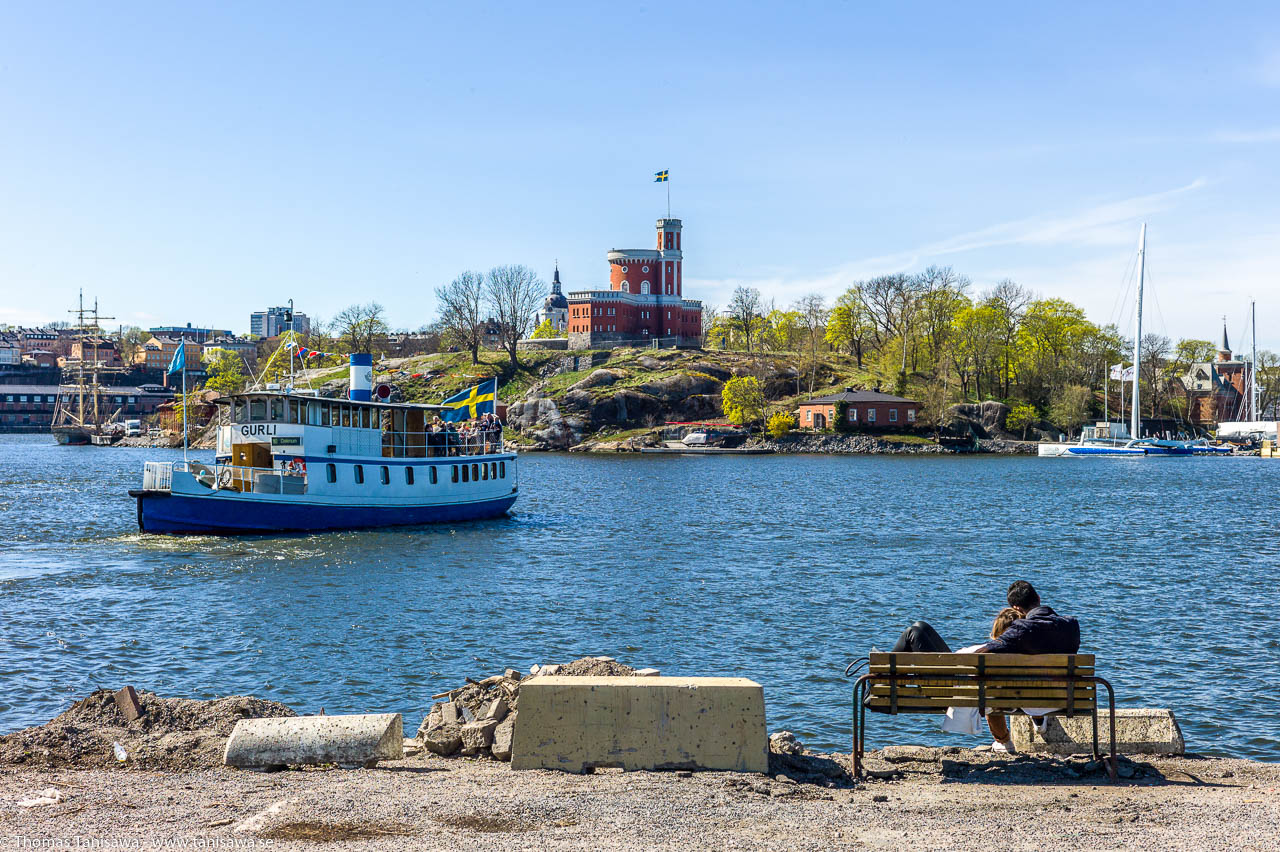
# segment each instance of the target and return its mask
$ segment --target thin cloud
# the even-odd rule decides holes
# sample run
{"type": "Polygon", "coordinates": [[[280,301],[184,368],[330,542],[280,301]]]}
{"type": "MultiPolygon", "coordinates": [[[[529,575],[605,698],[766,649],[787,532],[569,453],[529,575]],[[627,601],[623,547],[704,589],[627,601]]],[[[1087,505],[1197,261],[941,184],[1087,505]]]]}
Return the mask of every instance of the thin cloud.
{"type": "Polygon", "coordinates": [[[751,286],[760,289],[766,298],[774,298],[780,303],[787,303],[809,293],[835,294],[843,290],[852,280],[916,268],[958,254],[987,249],[1012,246],[1062,246],[1113,247],[1127,244],[1136,238],[1121,227],[1169,208],[1177,197],[1204,187],[1209,182],[1204,178],[1198,178],[1188,184],[1164,191],[1096,205],[1088,209],[1067,215],[1030,217],[997,224],[933,242],[905,251],[855,260],[815,275],[798,278],[780,276],[752,279],[690,279],[690,291],[708,293],[708,301],[725,303],[736,286],[751,286]]]}
{"type": "Polygon", "coordinates": [[[1245,131],[1233,130],[1224,130],[1214,134],[1211,138],[1214,142],[1237,144],[1251,144],[1280,142],[1280,127],[1267,129],[1245,131]]]}

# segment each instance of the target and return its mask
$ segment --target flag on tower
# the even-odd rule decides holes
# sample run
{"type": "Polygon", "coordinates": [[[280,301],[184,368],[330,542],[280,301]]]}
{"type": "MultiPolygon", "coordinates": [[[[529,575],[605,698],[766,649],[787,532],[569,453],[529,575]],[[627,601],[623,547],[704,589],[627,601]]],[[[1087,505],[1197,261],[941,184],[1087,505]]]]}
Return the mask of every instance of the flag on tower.
{"type": "Polygon", "coordinates": [[[654,182],[667,182],[669,178],[669,174],[668,170],[663,170],[655,174],[654,182]]]}

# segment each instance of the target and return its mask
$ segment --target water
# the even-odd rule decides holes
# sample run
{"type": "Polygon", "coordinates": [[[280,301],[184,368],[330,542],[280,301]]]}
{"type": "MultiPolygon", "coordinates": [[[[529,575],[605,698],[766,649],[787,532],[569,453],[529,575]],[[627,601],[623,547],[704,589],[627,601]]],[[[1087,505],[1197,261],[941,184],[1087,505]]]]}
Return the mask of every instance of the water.
{"type": "MultiPolygon", "coordinates": [[[[748,675],[765,685],[770,730],[790,729],[815,747],[849,749],[850,686],[841,669],[874,646],[886,650],[909,621],[927,617],[955,647],[982,640],[1012,578],[1031,578],[1048,604],[1081,620],[1085,651],[1099,654],[1099,672],[1115,684],[1120,706],[1173,707],[1192,750],[1280,760],[1280,630],[1273,612],[1280,560],[1276,505],[1280,464],[1258,459],[1072,459],[929,457],[672,457],[531,455],[521,458],[521,497],[511,518],[482,523],[305,536],[234,539],[141,536],[126,489],[137,485],[143,461],[180,452],[56,447],[47,436],[0,436],[0,732],[42,722],[97,686],[132,684],[172,695],[203,697],[249,693],[285,702],[304,712],[403,712],[412,731],[436,694],[473,676],[600,653],[674,674],[748,675]]],[[[935,718],[872,718],[869,744],[930,741],[974,745],[978,740],[938,732],[935,718]]]]}

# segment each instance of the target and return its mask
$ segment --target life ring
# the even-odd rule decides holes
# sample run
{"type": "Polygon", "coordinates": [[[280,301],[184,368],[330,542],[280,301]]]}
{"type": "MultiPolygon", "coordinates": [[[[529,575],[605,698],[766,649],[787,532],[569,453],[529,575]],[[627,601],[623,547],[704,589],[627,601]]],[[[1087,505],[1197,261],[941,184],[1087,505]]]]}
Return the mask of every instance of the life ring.
{"type": "Polygon", "coordinates": [[[233,479],[233,472],[229,467],[225,467],[219,472],[218,479],[218,483],[221,488],[228,488],[231,486],[233,479]]]}

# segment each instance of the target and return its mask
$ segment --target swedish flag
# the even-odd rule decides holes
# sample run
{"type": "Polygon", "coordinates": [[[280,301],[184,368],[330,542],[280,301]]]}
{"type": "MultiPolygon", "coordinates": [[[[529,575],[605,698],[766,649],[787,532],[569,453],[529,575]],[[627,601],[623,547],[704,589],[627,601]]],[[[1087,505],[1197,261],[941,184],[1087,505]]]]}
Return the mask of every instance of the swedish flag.
{"type": "Polygon", "coordinates": [[[669,178],[669,172],[666,170],[664,170],[659,172],[655,173],[655,182],[667,182],[669,178]]]}
{"type": "Polygon", "coordinates": [[[484,413],[495,413],[495,406],[497,385],[495,377],[466,389],[444,400],[441,404],[452,410],[441,412],[441,420],[453,422],[460,422],[473,419],[484,413]]]}

